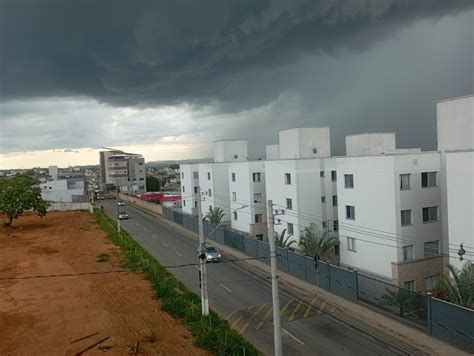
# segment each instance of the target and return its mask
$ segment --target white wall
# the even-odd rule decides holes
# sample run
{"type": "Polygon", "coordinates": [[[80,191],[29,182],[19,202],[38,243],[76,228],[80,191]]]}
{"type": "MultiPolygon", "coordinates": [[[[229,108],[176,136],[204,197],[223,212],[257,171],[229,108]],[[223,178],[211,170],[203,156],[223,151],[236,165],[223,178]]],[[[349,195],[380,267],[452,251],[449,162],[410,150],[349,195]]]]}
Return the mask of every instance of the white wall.
{"type": "Polygon", "coordinates": [[[58,176],[58,167],[56,166],[49,166],[48,171],[49,176],[54,180],[57,180],[58,176]]]}
{"type": "Polygon", "coordinates": [[[204,199],[202,202],[202,214],[205,216],[211,205],[214,208],[220,207],[224,211],[225,215],[223,221],[230,221],[230,201],[229,194],[228,171],[228,163],[209,163],[207,164],[199,164],[199,180],[201,191],[208,192],[211,188],[211,195],[204,195],[204,199]],[[210,174],[210,179],[208,179],[208,171],[210,174]]]}
{"type": "Polygon", "coordinates": [[[287,130],[279,131],[279,149],[280,159],[312,158],[321,157],[326,157],[330,156],[330,137],[329,128],[325,127],[326,128],[296,128],[287,130]]]}
{"type": "Polygon", "coordinates": [[[459,244],[463,243],[465,251],[471,255],[465,255],[464,258],[474,260],[474,155],[474,151],[466,152],[454,152],[446,154],[447,190],[447,213],[449,221],[449,243],[450,248],[455,250],[450,252],[450,257],[449,262],[460,269],[464,265],[465,261],[460,261],[456,253],[459,248],[459,244]]]}
{"type": "Polygon", "coordinates": [[[280,158],[279,153],[279,145],[267,145],[266,148],[266,159],[269,160],[279,159],[280,158]]]}
{"type": "Polygon", "coordinates": [[[231,200],[231,228],[248,233],[250,232],[250,224],[255,224],[255,214],[262,214],[262,221],[266,222],[266,200],[265,177],[265,165],[263,161],[254,161],[250,162],[245,162],[229,164],[229,171],[228,175],[229,185],[229,196],[231,200]],[[254,203],[254,193],[262,193],[262,203],[254,203]],[[260,173],[260,182],[253,182],[253,173],[260,173]],[[235,220],[232,211],[237,211],[237,220],[235,220]],[[235,182],[232,181],[232,173],[235,173],[235,182]],[[233,192],[236,192],[236,201],[233,200],[233,192]],[[245,205],[247,205],[247,208],[238,209],[245,205]]]}
{"type": "Polygon", "coordinates": [[[67,184],[67,180],[57,180],[55,181],[48,181],[44,183],[39,184],[41,191],[42,198],[47,201],[54,202],[72,202],[73,200],[72,196],[83,196],[84,194],[83,183],[81,189],[79,184],[76,185],[80,188],[72,189],[68,189],[67,184]]]}
{"type": "Polygon", "coordinates": [[[194,192],[194,188],[199,186],[199,177],[195,179],[194,172],[197,172],[199,176],[199,166],[196,164],[181,164],[180,167],[181,191],[182,197],[182,211],[187,214],[192,214],[195,212],[196,196],[194,192]]]}
{"type": "Polygon", "coordinates": [[[218,141],[214,142],[214,163],[225,162],[236,162],[245,161],[248,159],[248,155],[247,140],[226,140],[222,141],[218,141]]]}
{"type": "Polygon", "coordinates": [[[346,156],[355,156],[374,155],[387,153],[396,149],[396,140],[395,133],[363,133],[365,134],[350,135],[346,137],[346,156]]]}

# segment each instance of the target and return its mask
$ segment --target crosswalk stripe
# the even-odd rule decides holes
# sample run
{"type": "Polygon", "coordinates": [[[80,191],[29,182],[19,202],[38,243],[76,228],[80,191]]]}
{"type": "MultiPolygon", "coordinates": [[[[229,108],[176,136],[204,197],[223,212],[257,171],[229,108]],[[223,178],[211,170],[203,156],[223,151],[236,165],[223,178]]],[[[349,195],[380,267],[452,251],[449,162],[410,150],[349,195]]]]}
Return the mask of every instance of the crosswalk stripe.
{"type": "Polygon", "coordinates": [[[234,310],[225,317],[226,320],[230,320],[230,318],[239,310],[234,310]]]}
{"type": "Polygon", "coordinates": [[[303,302],[305,298],[302,298],[295,308],[289,319],[289,321],[292,321],[295,317],[296,314],[301,306],[301,305],[303,302]]]}
{"type": "Polygon", "coordinates": [[[326,304],[326,302],[323,302],[320,307],[318,311],[318,316],[321,315],[322,312],[326,304]]]}
{"type": "Polygon", "coordinates": [[[334,305],[331,310],[332,313],[334,313],[336,309],[336,308],[334,305]]]}
{"type": "Polygon", "coordinates": [[[256,329],[257,330],[259,330],[263,324],[270,315],[273,309],[273,307],[271,307],[266,313],[262,319],[262,320],[258,325],[256,329]]]}
{"type": "Polygon", "coordinates": [[[315,297],[314,297],[311,302],[309,306],[307,307],[305,312],[304,314],[304,318],[306,318],[309,314],[317,298],[315,297]]]}
{"type": "Polygon", "coordinates": [[[255,312],[254,315],[257,316],[260,312],[266,305],[265,303],[261,305],[260,306],[255,312]]]}
{"type": "Polygon", "coordinates": [[[240,315],[231,325],[232,328],[234,328],[240,321],[243,317],[243,315],[240,315]]]}
{"type": "Polygon", "coordinates": [[[240,330],[239,333],[242,334],[245,332],[250,323],[251,322],[247,322],[240,330]]]}

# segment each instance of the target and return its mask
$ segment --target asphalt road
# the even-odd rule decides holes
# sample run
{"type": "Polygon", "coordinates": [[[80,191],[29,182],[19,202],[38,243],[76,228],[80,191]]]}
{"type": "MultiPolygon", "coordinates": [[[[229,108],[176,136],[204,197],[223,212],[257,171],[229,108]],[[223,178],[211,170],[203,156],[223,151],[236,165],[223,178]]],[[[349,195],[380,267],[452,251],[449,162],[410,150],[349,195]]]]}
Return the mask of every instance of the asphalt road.
{"type": "MultiPolygon", "coordinates": [[[[368,333],[346,322],[335,307],[313,295],[280,282],[280,297],[283,349],[285,355],[392,355],[423,354],[422,352],[379,331],[377,334],[368,333]]],[[[212,309],[228,320],[232,326],[267,355],[273,354],[273,343],[271,282],[267,276],[248,265],[245,261],[235,262],[226,262],[226,257],[223,253],[224,262],[208,264],[209,302],[212,309]]],[[[121,222],[124,229],[165,267],[198,262],[196,255],[197,241],[182,235],[162,224],[154,217],[128,205],[120,208],[129,214],[130,219],[121,222]]],[[[199,295],[199,279],[197,265],[168,269],[188,287],[199,295]]],[[[117,208],[115,199],[102,201],[106,212],[112,217],[116,219],[117,208]]]]}

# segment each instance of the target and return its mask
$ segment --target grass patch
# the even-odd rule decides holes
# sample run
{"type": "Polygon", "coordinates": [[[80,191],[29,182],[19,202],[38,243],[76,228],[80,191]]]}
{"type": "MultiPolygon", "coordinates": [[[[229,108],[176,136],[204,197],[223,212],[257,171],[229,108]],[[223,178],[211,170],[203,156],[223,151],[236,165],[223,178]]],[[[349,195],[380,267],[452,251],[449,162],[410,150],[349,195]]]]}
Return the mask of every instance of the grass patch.
{"type": "Polygon", "coordinates": [[[208,317],[202,317],[201,312],[201,300],[196,294],[192,292],[180,281],[164,268],[134,240],[130,236],[126,231],[122,230],[118,236],[115,221],[109,218],[103,211],[97,210],[94,214],[99,225],[106,233],[109,239],[122,250],[123,256],[122,266],[133,271],[141,271],[150,282],[155,292],[155,296],[161,300],[163,309],[175,318],[180,320],[193,334],[198,345],[218,355],[260,355],[259,351],[236,331],[232,330],[228,322],[220,318],[212,309],[208,317]]]}
{"type": "Polygon", "coordinates": [[[96,262],[105,262],[109,261],[110,257],[107,253],[101,253],[96,256],[96,262]]]}

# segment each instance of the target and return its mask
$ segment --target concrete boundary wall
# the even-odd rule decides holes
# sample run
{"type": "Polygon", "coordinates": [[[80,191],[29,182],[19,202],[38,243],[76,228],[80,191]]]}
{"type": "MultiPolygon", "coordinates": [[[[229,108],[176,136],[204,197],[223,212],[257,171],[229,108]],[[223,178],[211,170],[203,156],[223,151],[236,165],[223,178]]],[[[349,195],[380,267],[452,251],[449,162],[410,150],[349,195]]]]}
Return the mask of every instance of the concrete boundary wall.
{"type": "Polygon", "coordinates": [[[129,196],[125,194],[119,193],[119,197],[122,201],[130,203],[137,206],[154,213],[156,214],[163,215],[163,210],[161,205],[141,200],[132,196],[129,196]]]}
{"type": "Polygon", "coordinates": [[[87,210],[93,213],[93,207],[89,202],[83,203],[59,202],[50,202],[50,207],[49,205],[48,211],[70,211],[87,210]]]}

